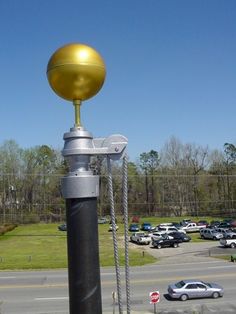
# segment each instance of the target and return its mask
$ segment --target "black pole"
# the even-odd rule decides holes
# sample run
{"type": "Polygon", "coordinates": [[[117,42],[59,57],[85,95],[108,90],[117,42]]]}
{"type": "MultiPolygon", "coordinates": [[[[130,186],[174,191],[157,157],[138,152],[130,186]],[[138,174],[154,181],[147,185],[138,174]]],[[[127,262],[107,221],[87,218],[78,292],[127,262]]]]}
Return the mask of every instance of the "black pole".
{"type": "Polygon", "coordinates": [[[98,233],[97,204],[97,198],[75,198],[71,199],[66,199],[67,231],[68,261],[69,289],[70,314],[102,314],[101,292],[99,256],[98,233]]]}

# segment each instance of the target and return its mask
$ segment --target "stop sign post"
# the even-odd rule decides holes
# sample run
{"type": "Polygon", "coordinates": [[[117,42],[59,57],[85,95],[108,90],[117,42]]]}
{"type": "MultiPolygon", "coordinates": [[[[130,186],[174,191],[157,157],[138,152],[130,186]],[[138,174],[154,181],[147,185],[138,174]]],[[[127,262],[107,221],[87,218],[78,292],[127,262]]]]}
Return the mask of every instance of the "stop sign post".
{"type": "Polygon", "coordinates": [[[156,313],[156,305],[160,300],[160,295],[159,291],[154,291],[149,293],[150,300],[150,304],[154,304],[154,313],[156,313]]]}

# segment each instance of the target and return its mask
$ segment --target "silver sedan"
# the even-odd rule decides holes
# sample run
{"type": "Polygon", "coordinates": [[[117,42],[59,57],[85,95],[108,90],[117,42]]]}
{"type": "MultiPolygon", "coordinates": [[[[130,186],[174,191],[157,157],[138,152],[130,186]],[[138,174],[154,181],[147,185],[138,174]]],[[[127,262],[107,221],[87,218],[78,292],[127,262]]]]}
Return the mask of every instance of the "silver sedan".
{"type": "Polygon", "coordinates": [[[183,280],[173,284],[169,285],[168,288],[168,294],[171,298],[175,299],[179,299],[183,301],[186,301],[187,299],[196,298],[203,298],[210,297],[215,298],[222,297],[224,293],[223,287],[215,283],[207,283],[202,281],[196,280],[183,280]]]}

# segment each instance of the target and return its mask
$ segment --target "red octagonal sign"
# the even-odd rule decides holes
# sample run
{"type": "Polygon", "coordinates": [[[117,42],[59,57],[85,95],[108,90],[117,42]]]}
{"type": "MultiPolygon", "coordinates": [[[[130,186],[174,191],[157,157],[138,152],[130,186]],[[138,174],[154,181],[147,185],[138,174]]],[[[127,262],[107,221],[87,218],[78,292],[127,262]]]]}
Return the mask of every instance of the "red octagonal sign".
{"type": "Polygon", "coordinates": [[[150,303],[153,304],[158,303],[160,300],[160,295],[159,291],[153,291],[155,292],[150,292],[149,295],[150,299],[150,303]]]}

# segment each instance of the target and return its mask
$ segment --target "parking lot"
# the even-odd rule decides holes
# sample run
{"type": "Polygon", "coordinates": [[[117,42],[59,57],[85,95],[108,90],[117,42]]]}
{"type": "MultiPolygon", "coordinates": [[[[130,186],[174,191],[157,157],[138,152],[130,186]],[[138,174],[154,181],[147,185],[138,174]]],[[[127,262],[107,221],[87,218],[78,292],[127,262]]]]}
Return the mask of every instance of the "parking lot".
{"type": "Polygon", "coordinates": [[[191,242],[186,243],[182,243],[176,248],[167,248],[157,249],[147,245],[143,246],[142,245],[142,249],[152,255],[158,259],[158,263],[162,263],[166,264],[167,263],[174,264],[178,263],[187,262],[197,261],[201,262],[208,261],[213,258],[217,255],[230,255],[236,253],[236,249],[225,248],[220,246],[219,241],[208,241],[204,242],[191,243],[191,242]]]}

